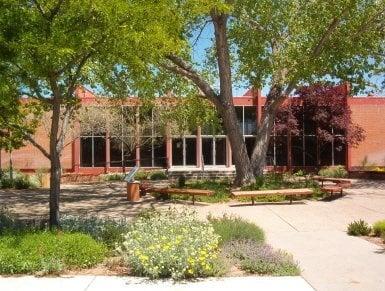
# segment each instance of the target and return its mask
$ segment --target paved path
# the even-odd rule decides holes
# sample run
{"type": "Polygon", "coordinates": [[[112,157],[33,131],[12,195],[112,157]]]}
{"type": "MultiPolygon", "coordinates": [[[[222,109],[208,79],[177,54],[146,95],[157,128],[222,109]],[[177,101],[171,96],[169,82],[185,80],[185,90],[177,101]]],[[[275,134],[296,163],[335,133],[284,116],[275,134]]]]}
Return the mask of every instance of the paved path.
{"type": "Polygon", "coordinates": [[[347,195],[332,201],[306,201],[292,205],[286,204],[270,204],[251,206],[247,206],[243,204],[215,205],[200,208],[199,212],[203,218],[208,212],[217,215],[223,213],[231,213],[242,217],[254,222],[262,227],[266,232],[268,242],[275,247],[283,249],[293,254],[294,258],[299,262],[302,269],[302,275],[312,287],[318,290],[385,290],[385,253],[384,249],[361,238],[348,236],[346,232],[347,225],[354,220],[363,219],[370,223],[380,219],[385,219],[385,183],[360,181],[347,191],[347,195]]]}
{"type": "Polygon", "coordinates": [[[70,278],[38,278],[34,277],[0,278],[0,290],[5,291],[42,291],[46,290],[53,291],[104,291],[108,290],[115,291],[127,291],[131,290],[140,291],[148,291],[152,290],[165,291],[200,291],[204,290],[217,291],[235,290],[250,291],[258,290],[281,291],[309,291],[314,290],[300,277],[238,277],[200,280],[195,282],[174,283],[170,280],[164,281],[150,281],[142,279],[129,277],[85,276],[78,276],[70,278]]]}

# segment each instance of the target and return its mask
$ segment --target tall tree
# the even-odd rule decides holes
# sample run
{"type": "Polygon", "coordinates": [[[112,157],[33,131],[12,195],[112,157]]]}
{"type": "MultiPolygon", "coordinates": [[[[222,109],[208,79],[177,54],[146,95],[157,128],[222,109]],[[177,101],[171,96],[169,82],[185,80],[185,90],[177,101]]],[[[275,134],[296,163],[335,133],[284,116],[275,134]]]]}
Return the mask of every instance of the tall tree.
{"type": "Polygon", "coordinates": [[[218,89],[206,78],[206,74],[197,70],[189,59],[181,55],[167,55],[166,68],[171,71],[188,79],[199,88],[203,96],[213,102],[222,118],[234,153],[234,161],[237,173],[236,184],[253,182],[254,175],[261,175],[265,166],[266,154],[277,110],[287,97],[291,93],[299,86],[317,80],[328,79],[337,81],[343,79],[351,81],[360,88],[365,87],[365,74],[373,68],[370,58],[379,48],[379,43],[383,36],[385,2],[370,0],[337,0],[332,3],[325,1],[285,0],[272,2],[267,0],[203,1],[187,1],[192,6],[196,5],[203,8],[190,10],[198,14],[190,18],[195,25],[185,24],[196,30],[197,23],[212,23],[214,32],[214,57],[217,69],[212,73],[220,80],[218,89]],[[245,144],[238,126],[232,98],[233,71],[255,88],[269,87],[269,90],[258,129],[254,149],[250,160],[247,155],[245,144]]]}
{"type": "Polygon", "coordinates": [[[107,77],[119,74],[120,69],[118,65],[124,57],[130,90],[135,90],[136,84],[144,85],[149,69],[147,64],[155,63],[158,56],[176,52],[179,46],[179,40],[174,38],[173,11],[159,8],[167,6],[168,1],[133,1],[113,0],[109,1],[99,0],[0,0],[1,46],[13,55],[6,63],[11,69],[22,94],[40,102],[50,115],[49,149],[45,148],[30,136],[30,140],[51,162],[51,179],[49,204],[50,212],[49,222],[51,227],[59,226],[59,212],[61,168],[60,158],[72,119],[78,107],[78,101],[74,93],[79,84],[91,85],[101,84],[107,77]],[[168,19],[168,22],[160,23],[163,19],[168,19]]]}

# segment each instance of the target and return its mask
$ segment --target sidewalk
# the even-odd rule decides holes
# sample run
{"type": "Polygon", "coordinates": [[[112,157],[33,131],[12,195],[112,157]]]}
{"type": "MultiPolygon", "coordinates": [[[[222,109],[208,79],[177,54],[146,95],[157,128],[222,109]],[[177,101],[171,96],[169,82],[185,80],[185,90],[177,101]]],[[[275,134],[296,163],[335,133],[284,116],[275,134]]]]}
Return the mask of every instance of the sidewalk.
{"type": "Polygon", "coordinates": [[[150,281],[142,278],[107,276],[73,276],[75,277],[38,278],[30,276],[23,277],[0,277],[0,291],[43,291],[47,290],[52,291],[105,291],[109,290],[114,291],[126,291],[130,290],[145,291],[153,290],[162,291],[188,291],[197,290],[195,291],[208,290],[213,291],[218,290],[222,291],[229,290],[240,290],[244,291],[261,290],[278,291],[282,290],[305,291],[309,291],[313,290],[307,282],[300,277],[237,277],[210,279],[198,280],[194,282],[189,281],[175,284],[171,280],[157,281],[150,281]]]}

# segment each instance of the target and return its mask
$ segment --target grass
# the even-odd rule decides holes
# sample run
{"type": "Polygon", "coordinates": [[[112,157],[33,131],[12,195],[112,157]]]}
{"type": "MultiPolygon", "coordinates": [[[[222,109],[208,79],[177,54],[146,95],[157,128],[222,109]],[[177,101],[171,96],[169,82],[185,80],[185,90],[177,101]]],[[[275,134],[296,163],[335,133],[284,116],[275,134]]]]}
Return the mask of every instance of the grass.
{"type": "Polygon", "coordinates": [[[262,229],[256,225],[240,218],[231,216],[224,215],[224,216],[220,218],[208,217],[208,219],[212,225],[215,231],[220,237],[220,243],[223,244],[235,240],[250,240],[261,243],[265,241],[265,237],[264,233],[262,229]]]}
{"type": "Polygon", "coordinates": [[[23,232],[15,234],[8,234],[0,236],[0,274],[30,274],[38,272],[49,273],[57,273],[67,269],[89,268],[103,261],[107,251],[104,245],[97,242],[89,236],[84,234],[79,233],[49,232],[42,231],[38,232],[23,232]]]}
{"type": "Polygon", "coordinates": [[[385,239],[385,220],[381,220],[376,222],[373,224],[373,231],[374,235],[380,237],[384,237],[385,239]]]}

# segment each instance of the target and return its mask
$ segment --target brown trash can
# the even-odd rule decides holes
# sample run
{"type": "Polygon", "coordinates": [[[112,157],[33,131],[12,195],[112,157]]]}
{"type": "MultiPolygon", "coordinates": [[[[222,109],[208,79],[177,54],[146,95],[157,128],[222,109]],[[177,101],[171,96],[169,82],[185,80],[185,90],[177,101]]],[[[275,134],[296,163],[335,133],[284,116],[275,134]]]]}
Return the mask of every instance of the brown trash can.
{"type": "Polygon", "coordinates": [[[139,201],[140,199],[140,182],[136,181],[132,181],[134,182],[127,182],[127,200],[134,202],[139,201]]]}

